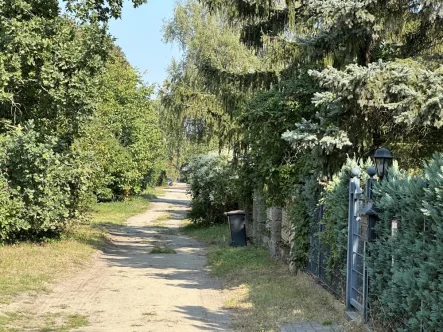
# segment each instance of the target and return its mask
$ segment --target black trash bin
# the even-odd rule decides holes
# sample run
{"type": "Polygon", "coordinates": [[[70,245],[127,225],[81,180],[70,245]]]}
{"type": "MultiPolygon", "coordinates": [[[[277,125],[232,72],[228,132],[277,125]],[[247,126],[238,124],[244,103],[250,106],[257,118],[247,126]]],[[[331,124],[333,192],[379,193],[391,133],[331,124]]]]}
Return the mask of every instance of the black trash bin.
{"type": "Polygon", "coordinates": [[[231,241],[230,246],[247,246],[246,231],[245,220],[246,212],[239,210],[236,211],[232,211],[225,213],[228,217],[229,228],[231,235],[231,241]]]}

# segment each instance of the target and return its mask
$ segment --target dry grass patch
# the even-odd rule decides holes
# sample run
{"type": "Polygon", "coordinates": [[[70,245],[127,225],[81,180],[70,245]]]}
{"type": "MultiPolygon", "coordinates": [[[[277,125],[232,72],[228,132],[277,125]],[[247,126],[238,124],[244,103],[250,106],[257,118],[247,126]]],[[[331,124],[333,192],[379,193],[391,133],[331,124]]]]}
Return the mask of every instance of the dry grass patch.
{"type": "Polygon", "coordinates": [[[334,298],[306,274],[293,275],[288,272],[287,266],[272,260],[264,248],[253,246],[234,248],[227,246],[229,235],[229,231],[226,225],[200,229],[194,225],[183,228],[185,233],[199,239],[213,244],[208,255],[208,264],[212,273],[222,281],[228,297],[224,307],[233,309],[234,319],[234,328],[238,331],[279,331],[278,324],[306,321],[313,321],[328,325],[343,323],[343,312],[334,307],[334,298]]]}
{"type": "Polygon", "coordinates": [[[88,319],[84,316],[65,313],[50,313],[40,316],[35,315],[29,312],[15,312],[13,313],[8,313],[4,315],[0,315],[0,332],[18,332],[26,330],[28,331],[51,332],[49,331],[65,332],[88,325],[88,319]]]}
{"type": "Polygon", "coordinates": [[[28,243],[22,243],[17,245],[0,247],[0,302],[5,303],[9,302],[13,296],[26,291],[36,292],[48,290],[48,283],[52,281],[56,278],[72,272],[84,266],[95,250],[95,245],[105,242],[105,237],[102,231],[88,226],[79,226],[63,239],[61,240],[38,244],[28,243]]]}

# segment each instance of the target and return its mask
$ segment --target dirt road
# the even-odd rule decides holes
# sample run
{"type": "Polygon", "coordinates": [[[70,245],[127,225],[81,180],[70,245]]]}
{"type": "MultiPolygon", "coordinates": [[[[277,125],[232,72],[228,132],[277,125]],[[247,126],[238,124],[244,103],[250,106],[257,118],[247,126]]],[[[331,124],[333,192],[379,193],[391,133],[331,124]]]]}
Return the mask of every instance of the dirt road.
{"type": "Polygon", "coordinates": [[[113,244],[98,254],[91,266],[64,282],[55,286],[50,294],[41,295],[26,304],[24,309],[34,312],[38,315],[62,311],[67,313],[87,316],[90,325],[74,330],[87,332],[94,331],[215,331],[229,331],[229,313],[222,309],[224,300],[218,282],[210,278],[205,268],[206,260],[204,247],[197,242],[178,233],[181,221],[185,217],[189,202],[183,185],[176,185],[166,190],[165,195],[153,201],[150,209],[144,213],[129,219],[124,227],[117,228],[110,233],[113,244]],[[177,254],[149,254],[153,247],[174,249],[177,254]]]}

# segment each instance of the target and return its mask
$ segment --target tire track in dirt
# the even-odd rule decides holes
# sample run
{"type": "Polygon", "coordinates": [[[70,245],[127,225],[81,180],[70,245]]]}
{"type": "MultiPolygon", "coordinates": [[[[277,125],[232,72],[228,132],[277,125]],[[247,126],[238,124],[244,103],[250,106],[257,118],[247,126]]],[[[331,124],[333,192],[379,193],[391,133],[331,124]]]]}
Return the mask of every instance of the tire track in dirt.
{"type": "Polygon", "coordinates": [[[73,276],[53,286],[52,291],[48,294],[42,294],[35,297],[23,297],[10,305],[7,311],[22,310],[38,315],[63,312],[87,316],[90,325],[74,330],[79,332],[106,331],[229,331],[230,317],[228,312],[223,309],[224,297],[218,282],[210,277],[205,268],[206,262],[206,250],[201,244],[194,240],[179,234],[180,223],[185,218],[188,208],[189,202],[184,185],[178,184],[165,190],[165,195],[152,201],[150,209],[142,214],[129,218],[124,226],[110,230],[111,244],[96,254],[91,265],[73,276]],[[166,246],[175,250],[177,254],[149,254],[154,246],[166,246]],[[158,218],[168,213],[168,218],[158,218]]]}

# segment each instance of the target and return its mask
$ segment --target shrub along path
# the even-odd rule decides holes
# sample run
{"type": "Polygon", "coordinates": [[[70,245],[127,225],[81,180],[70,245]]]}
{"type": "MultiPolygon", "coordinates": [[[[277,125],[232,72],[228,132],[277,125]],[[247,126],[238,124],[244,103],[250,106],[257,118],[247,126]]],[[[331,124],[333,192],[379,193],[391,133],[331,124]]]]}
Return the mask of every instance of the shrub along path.
{"type": "Polygon", "coordinates": [[[35,317],[45,317],[57,315],[61,312],[78,317],[85,317],[86,326],[80,327],[74,331],[224,331],[228,331],[230,320],[228,312],[222,309],[224,300],[218,282],[211,278],[205,269],[206,261],[206,250],[196,241],[184,236],[179,233],[180,222],[185,218],[189,202],[183,185],[179,184],[165,190],[165,195],[153,201],[149,210],[128,220],[124,226],[111,229],[110,236],[112,243],[99,253],[91,266],[69,279],[56,285],[50,293],[33,297],[25,296],[4,308],[2,312],[24,312],[35,317]]]}

